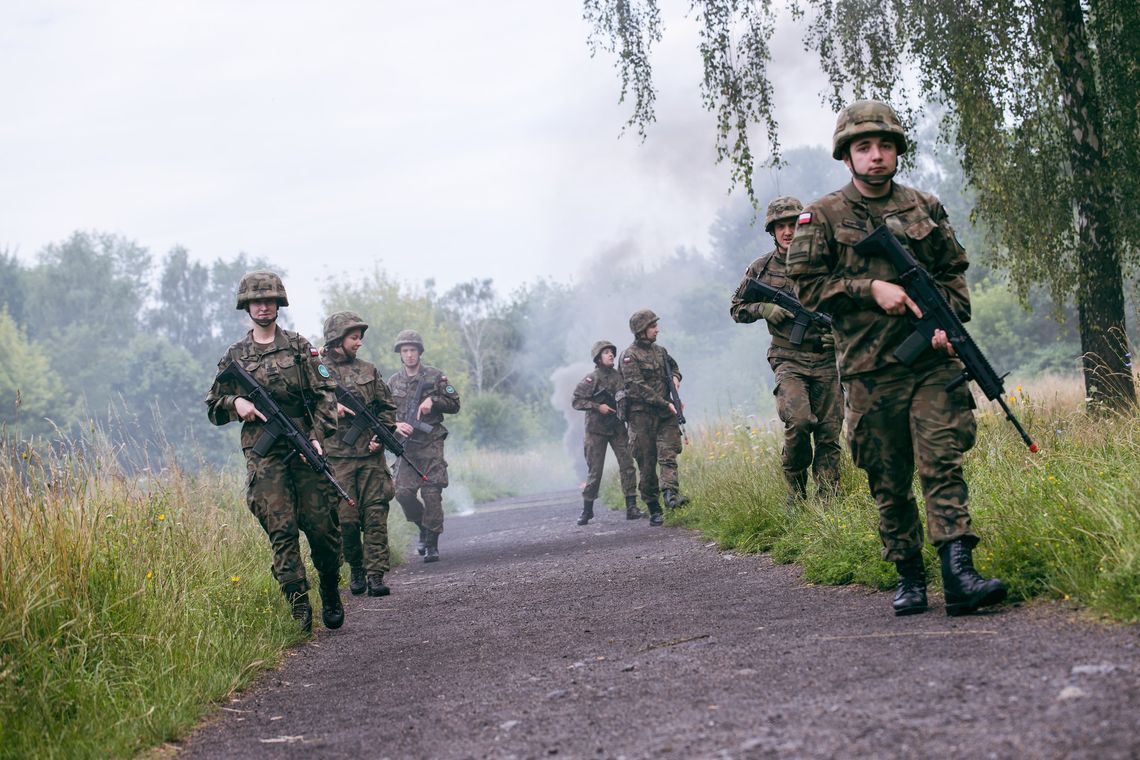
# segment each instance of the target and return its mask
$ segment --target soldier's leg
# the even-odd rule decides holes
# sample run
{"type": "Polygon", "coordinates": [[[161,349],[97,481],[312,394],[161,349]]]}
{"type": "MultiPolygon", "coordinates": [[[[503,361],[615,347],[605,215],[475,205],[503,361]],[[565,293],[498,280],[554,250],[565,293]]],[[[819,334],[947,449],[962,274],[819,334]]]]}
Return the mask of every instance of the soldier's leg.
{"type": "Polygon", "coordinates": [[[587,466],[587,478],[582,491],[583,502],[592,502],[597,499],[604,468],[606,448],[608,439],[598,434],[586,433],[584,440],[584,453],[587,466]]]}
{"type": "Polygon", "coordinates": [[[843,396],[835,365],[815,370],[810,389],[812,412],[817,421],[813,434],[815,448],[812,468],[818,495],[828,499],[837,492],[839,487],[842,451],[840,441],[843,417],[843,396]]]}
{"type": "Polygon", "coordinates": [[[866,472],[871,493],[879,512],[879,533],[884,546],[882,559],[897,562],[909,559],[920,551],[922,546],[922,530],[912,486],[914,463],[910,432],[905,422],[909,415],[915,380],[907,368],[877,373],[873,376],[852,378],[846,385],[847,395],[846,417],[848,439],[854,463],[866,472]]]}
{"type": "Polygon", "coordinates": [[[627,431],[622,427],[609,441],[618,464],[620,481],[623,494],[627,500],[636,498],[637,490],[637,475],[633,456],[627,431]]]}
{"type": "Polygon", "coordinates": [[[785,477],[793,497],[803,498],[806,494],[804,487],[807,471],[812,463],[811,437],[817,421],[812,408],[810,393],[811,377],[805,369],[791,360],[782,360],[774,365],[776,384],[774,391],[778,415],[784,426],[784,443],[782,453],[782,464],[785,477]]]}
{"type": "MultiPolygon", "coordinates": [[[[406,518],[410,522],[422,527],[423,512],[424,508],[417,494],[423,482],[407,464],[402,462],[398,466],[395,481],[395,498],[401,506],[406,518]]],[[[423,469],[423,459],[418,450],[405,449],[408,456],[415,456],[414,460],[417,466],[423,469]]]]}
{"type": "Polygon", "coordinates": [[[658,504],[659,488],[657,469],[656,421],[655,415],[644,412],[636,411],[630,413],[628,426],[631,445],[639,473],[639,489],[643,500],[648,504],[658,504]]]}
{"type": "Polygon", "coordinates": [[[312,561],[319,574],[319,590],[322,602],[322,618],[326,629],[338,629],[344,622],[344,610],[339,594],[339,570],[341,562],[341,541],[338,510],[340,497],[328,480],[295,457],[289,464],[289,475],[293,481],[299,525],[308,540],[312,561]]]}
{"type": "Polygon", "coordinates": [[[278,456],[259,457],[247,452],[247,506],[258,520],[269,538],[273,554],[272,571],[274,577],[282,588],[297,593],[307,592],[309,587],[300,550],[298,514],[294,508],[294,497],[291,481],[287,474],[288,465],[278,456]]]}
{"type": "Polygon", "coordinates": [[[347,501],[341,500],[338,507],[338,513],[341,537],[343,559],[351,568],[361,568],[363,564],[361,537],[363,495],[361,491],[363,480],[359,466],[363,460],[346,458],[330,458],[329,462],[332,467],[334,476],[356,501],[356,506],[350,505],[347,501]]]}
{"type": "Polygon", "coordinates": [[[661,422],[658,427],[656,440],[657,458],[660,470],[660,482],[662,490],[668,490],[679,493],[678,456],[682,449],[682,438],[679,426],[671,418],[661,422]]]}
{"type": "Polygon", "coordinates": [[[383,463],[377,458],[368,458],[361,467],[360,492],[363,517],[363,566],[368,573],[386,574],[390,568],[390,557],[388,537],[388,525],[389,503],[395,493],[391,477],[383,463]]]}

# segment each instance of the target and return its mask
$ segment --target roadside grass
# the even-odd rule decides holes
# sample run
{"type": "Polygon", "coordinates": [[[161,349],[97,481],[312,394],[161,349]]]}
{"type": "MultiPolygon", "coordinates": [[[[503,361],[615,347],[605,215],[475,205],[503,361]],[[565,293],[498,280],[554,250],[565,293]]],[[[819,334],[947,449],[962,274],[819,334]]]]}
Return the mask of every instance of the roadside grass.
{"type": "Polygon", "coordinates": [[[477,504],[498,499],[546,491],[573,488],[576,480],[572,465],[559,442],[548,442],[535,445],[523,451],[504,451],[472,448],[460,449],[453,454],[448,452],[450,486],[444,493],[445,506],[453,510],[471,509],[477,504]]]}
{"type": "Polygon", "coordinates": [[[105,442],[82,454],[58,455],[50,447],[0,442],[0,757],[130,757],[145,748],[182,736],[216,703],[278,663],[281,652],[305,639],[293,622],[270,571],[271,555],[266,537],[245,506],[239,466],[223,472],[205,467],[194,475],[167,464],[128,474],[116,465],[113,448],[105,442]]]}
{"type": "MultiPolygon", "coordinates": [[[[1140,418],[1134,413],[1121,415],[1086,411],[1079,387],[1071,381],[1051,380],[1028,390],[1013,390],[1011,405],[1042,450],[1031,455],[993,403],[980,399],[978,443],[965,459],[975,529],[983,539],[974,555],[979,571],[1008,581],[1014,599],[1043,597],[1076,601],[1113,619],[1140,622],[1140,418]]],[[[829,505],[811,497],[791,519],[784,514],[785,487],[780,466],[781,431],[743,418],[690,431],[691,446],[681,458],[682,488],[692,499],[690,506],[669,515],[670,524],[695,528],[723,548],[743,552],[770,552],[775,561],[802,564],[807,580],[825,584],[858,583],[881,589],[891,588],[897,579],[893,565],[882,561],[876,512],[863,475],[845,454],[841,493],[829,505]]],[[[932,587],[940,586],[937,554],[928,545],[923,552],[932,587]]],[[[617,494],[615,482],[609,480],[606,494],[617,494]]]]}

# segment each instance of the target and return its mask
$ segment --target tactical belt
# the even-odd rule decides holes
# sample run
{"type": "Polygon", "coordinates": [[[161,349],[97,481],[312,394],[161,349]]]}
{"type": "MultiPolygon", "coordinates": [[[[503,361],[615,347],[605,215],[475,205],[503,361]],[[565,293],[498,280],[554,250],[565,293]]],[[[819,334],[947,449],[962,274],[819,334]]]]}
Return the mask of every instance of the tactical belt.
{"type": "Polygon", "coordinates": [[[805,338],[803,342],[798,346],[794,345],[791,341],[779,336],[772,336],[771,341],[771,346],[787,350],[809,353],[823,354],[828,352],[832,349],[825,348],[821,340],[817,338],[813,340],[805,338]]]}

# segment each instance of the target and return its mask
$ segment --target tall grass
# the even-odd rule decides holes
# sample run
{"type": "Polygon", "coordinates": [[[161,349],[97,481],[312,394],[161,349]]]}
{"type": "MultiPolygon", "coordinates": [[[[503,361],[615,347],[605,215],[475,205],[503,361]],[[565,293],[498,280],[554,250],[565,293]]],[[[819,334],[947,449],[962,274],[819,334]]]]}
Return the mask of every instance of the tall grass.
{"type": "MultiPolygon", "coordinates": [[[[1079,386],[1070,381],[1051,380],[1029,390],[1014,389],[1010,404],[1042,448],[1039,454],[1030,454],[1007,422],[983,399],[980,403],[978,443],[965,462],[975,528],[983,540],[974,556],[980,571],[1006,579],[1015,598],[1046,597],[1075,600],[1120,621],[1140,621],[1140,418],[1135,414],[1112,414],[1085,410],[1079,386]]],[[[777,561],[800,563],[810,581],[832,584],[857,582],[884,589],[895,583],[894,566],[881,560],[876,513],[863,473],[853,467],[845,452],[841,495],[828,506],[811,498],[792,519],[784,515],[785,486],[780,466],[781,431],[752,420],[727,421],[690,434],[693,444],[681,458],[683,488],[693,504],[670,517],[672,523],[696,528],[725,548],[748,552],[770,551],[777,561]]],[[[925,555],[932,584],[938,585],[937,556],[928,545],[925,555]]]]}
{"type": "Polygon", "coordinates": [[[274,663],[282,649],[302,639],[269,572],[270,554],[263,532],[243,504],[243,485],[239,476],[207,469],[195,475],[170,467],[128,474],[117,466],[115,452],[106,442],[81,454],[56,454],[51,448],[6,442],[0,445],[0,757],[122,757],[180,734],[204,713],[211,701],[222,698],[274,663]]]}

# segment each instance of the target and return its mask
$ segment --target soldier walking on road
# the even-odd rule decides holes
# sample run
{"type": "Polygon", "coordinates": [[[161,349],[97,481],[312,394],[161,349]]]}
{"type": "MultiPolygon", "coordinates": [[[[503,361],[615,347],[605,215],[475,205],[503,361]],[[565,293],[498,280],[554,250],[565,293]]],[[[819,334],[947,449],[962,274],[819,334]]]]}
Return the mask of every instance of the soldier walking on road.
{"type": "Polygon", "coordinates": [[[620,479],[626,505],[626,518],[632,520],[645,517],[636,504],[636,474],[625,422],[619,417],[618,406],[625,395],[624,384],[620,374],[614,367],[617,346],[607,341],[597,341],[591,351],[596,368],[581,381],[574,391],[572,405],[575,410],[586,411],[584,450],[588,471],[587,480],[582,492],[583,509],[577,525],[585,525],[594,517],[593,505],[598,495],[604,467],[607,447],[612,449],[618,463],[620,479]]]}
{"type": "Polygon", "coordinates": [[[842,426],[842,397],[831,331],[810,323],[798,345],[793,342],[793,314],[775,303],[745,303],[741,296],[751,278],[794,295],[792,283],[786,276],[786,254],[795,232],[796,220],[802,211],[802,204],[795,197],[781,197],[772,201],[767,208],[764,229],[774,237],[776,248],[751,263],[731,301],[730,313],[735,322],[748,324],[762,319],[767,321],[771,339],[767,356],[776,380],[774,392],[779,417],[784,424],[783,469],[789,488],[786,507],[791,515],[797,501],[805,498],[809,466],[814,477],[817,494],[827,498],[838,490],[841,450],[839,439],[842,426]]]}
{"type": "Polygon", "coordinates": [[[673,508],[686,504],[688,499],[680,495],[677,467],[677,458],[682,448],[682,438],[678,416],[680,412],[671,399],[670,383],[679,388],[681,374],[675,361],[656,341],[659,332],[658,317],[652,310],[644,309],[634,313],[628,322],[636,340],[621,354],[620,369],[626,393],[627,419],[631,444],[640,475],[639,490],[650,511],[650,526],[663,525],[663,514],[658,491],[666,506],[673,508]]]}
{"type": "Polygon", "coordinates": [[[438,539],[444,525],[442,490],[448,486],[447,463],[444,457],[444,441],[448,433],[443,424],[444,414],[456,414],[460,409],[460,397],[441,370],[420,364],[424,349],[423,340],[415,330],[404,330],[397,335],[393,350],[401,356],[402,368],[387,380],[396,403],[396,432],[406,438],[404,457],[413,462],[427,477],[426,483],[409,467],[397,464],[396,497],[408,520],[419,527],[418,553],[424,557],[424,562],[439,561],[438,539]]]}
{"type": "MultiPolygon", "coordinates": [[[[299,532],[303,530],[308,540],[312,561],[318,572],[324,626],[333,630],[342,626],[345,613],[339,596],[340,534],[337,519],[339,497],[333,487],[296,454],[283,436],[261,457],[252,450],[263,430],[264,416],[238,389],[216,379],[206,398],[209,421],[218,426],[241,419],[241,445],[247,464],[247,504],[269,537],[273,551],[272,571],[292,609],[292,616],[306,632],[311,630],[312,612],[308,596],[309,587],[300,550],[299,532]]],[[[334,381],[305,337],[277,326],[278,309],[289,304],[281,278],[273,272],[257,271],[243,276],[237,292],[237,309],[246,310],[255,325],[243,339],[231,345],[219,363],[219,371],[234,361],[246,369],[309,439],[318,454],[322,454],[322,442],[335,433],[337,418],[334,381]]]]}
{"type": "MultiPolygon", "coordinates": [[[[339,432],[327,441],[327,454],[337,479],[357,502],[354,506],[342,500],[339,512],[343,555],[350,567],[350,590],[353,595],[385,596],[391,593],[383,578],[390,566],[388,536],[389,504],[394,495],[394,485],[380,443],[372,436],[360,436],[352,446],[344,440],[349,428],[342,416],[353,412],[338,403],[342,419],[339,432]]],[[[324,323],[324,359],[335,380],[354,394],[390,429],[395,430],[395,405],[390,391],[374,364],[356,357],[368,326],[356,313],[345,311],[331,314],[324,323]]]]}
{"type": "Polygon", "coordinates": [[[898,157],[908,149],[907,137],[892,107],[877,101],[857,101],[840,113],[833,138],[833,157],[844,162],[853,178],[845,187],[814,202],[797,220],[797,229],[787,255],[787,267],[804,307],[831,314],[846,402],[847,435],[854,463],[867,472],[870,489],[880,513],[879,530],[884,545],[883,558],[895,562],[901,579],[892,604],[898,616],[927,610],[926,580],[922,555],[922,526],[911,486],[917,460],[930,540],[939,552],[948,615],[961,615],[1004,600],[1007,587],[998,579],[983,579],[974,569],[971,552],[979,540],[972,529],[967,485],[963,473],[963,455],[975,444],[974,398],[966,383],[947,391],[947,384],[964,371],[943,331],[936,330],[929,350],[910,366],[902,365],[892,353],[914,330],[907,316],[921,317],[887,260],[856,254],[854,246],[884,223],[940,286],[943,294],[963,323],[970,317],[970,301],[965,276],[968,262],[938,198],[893,182],[898,157]]]}

